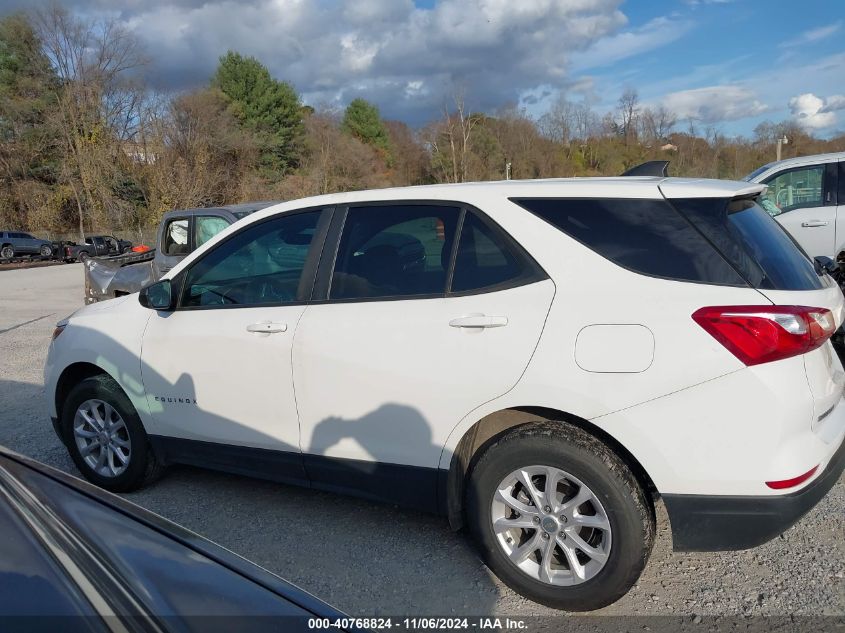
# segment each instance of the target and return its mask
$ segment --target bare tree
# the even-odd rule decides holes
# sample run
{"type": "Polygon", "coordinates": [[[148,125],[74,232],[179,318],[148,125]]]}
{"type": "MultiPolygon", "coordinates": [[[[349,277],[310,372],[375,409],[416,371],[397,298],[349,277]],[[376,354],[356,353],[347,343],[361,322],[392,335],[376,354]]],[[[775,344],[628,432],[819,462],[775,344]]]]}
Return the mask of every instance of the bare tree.
{"type": "Polygon", "coordinates": [[[84,236],[86,215],[93,226],[97,214],[113,215],[121,211],[119,202],[111,194],[110,182],[124,157],[120,143],[131,139],[137,131],[142,93],[132,74],[145,63],[137,39],[114,21],[85,21],[70,14],[68,10],[57,4],[33,11],[33,22],[48,56],[60,79],[56,97],[57,108],[52,121],[64,143],[64,157],[60,174],[62,180],[73,192],[77,207],[80,237],[84,236]]]}
{"type": "Polygon", "coordinates": [[[620,117],[619,132],[625,139],[626,145],[636,139],[636,124],[639,111],[639,102],[637,90],[627,87],[620,97],[618,103],[618,109],[620,117]]]}

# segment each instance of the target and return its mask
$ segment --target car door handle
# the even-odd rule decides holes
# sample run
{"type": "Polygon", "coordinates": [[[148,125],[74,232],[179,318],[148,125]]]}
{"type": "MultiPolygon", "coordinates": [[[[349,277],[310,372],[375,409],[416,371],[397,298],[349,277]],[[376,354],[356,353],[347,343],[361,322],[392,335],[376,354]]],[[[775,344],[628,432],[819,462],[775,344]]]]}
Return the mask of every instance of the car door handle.
{"type": "Polygon", "coordinates": [[[508,325],[508,319],[504,316],[473,315],[456,318],[449,321],[450,327],[465,328],[487,328],[502,327],[508,325]]]}
{"type": "Polygon", "coordinates": [[[802,222],[801,227],[820,227],[829,225],[827,221],[813,220],[812,221],[802,222]]]}
{"type": "Polygon", "coordinates": [[[266,322],[253,323],[246,327],[247,332],[260,333],[274,333],[285,332],[287,329],[287,324],[285,323],[264,321],[266,322]]]}

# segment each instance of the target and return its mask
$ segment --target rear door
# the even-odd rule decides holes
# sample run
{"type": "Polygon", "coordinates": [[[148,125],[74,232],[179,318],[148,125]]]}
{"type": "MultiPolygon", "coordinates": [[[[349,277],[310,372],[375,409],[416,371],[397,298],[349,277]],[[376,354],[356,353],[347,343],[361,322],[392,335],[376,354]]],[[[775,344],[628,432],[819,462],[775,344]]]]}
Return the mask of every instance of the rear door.
{"type": "Polygon", "coordinates": [[[25,233],[16,233],[20,246],[16,247],[17,252],[34,254],[39,252],[40,242],[32,236],[25,233]]]}
{"type": "Polygon", "coordinates": [[[820,256],[834,257],[837,239],[836,232],[836,203],[826,193],[830,191],[830,177],[824,163],[797,167],[778,172],[762,181],[769,186],[762,199],[763,206],[795,239],[811,257],[820,256]]]}
{"type": "Polygon", "coordinates": [[[527,365],[538,340],[554,294],[554,285],[531,259],[504,231],[480,214],[456,204],[403,202],[355,206],[338,213],[332,228],[338,242],[324,250],[315,298],[299,323],[293,349],[294,377],[306,469],[314,485],[368,493],[383,499],[423,506],[433,497],[437,467],[445,440],[456,424],[473,409],[513,388],[527,365]]]}

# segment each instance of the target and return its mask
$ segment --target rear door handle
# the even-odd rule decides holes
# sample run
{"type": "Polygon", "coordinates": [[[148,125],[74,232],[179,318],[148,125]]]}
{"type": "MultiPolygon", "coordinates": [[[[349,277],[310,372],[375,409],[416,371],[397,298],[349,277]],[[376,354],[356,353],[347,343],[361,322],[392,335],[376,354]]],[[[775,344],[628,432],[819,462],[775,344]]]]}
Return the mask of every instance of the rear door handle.
{"type": "Polygon", "coordinates": [[[287,324],[285,323],[265,321],[251,324],[246,327],[246,331],[254,333],[274,333],[285,332],[287,329],[287,324]]]}
{"type": "Polygon", "coordinates": [[[804,222],[800,225],[803,227],[818,227],[827,226],[829,222],[825,221],[814,220],[810,221],[804,222]]]}
{"type": "Polygon", "coordinates": [[[449,323],[450,327],[467,328],[489,328],[502,327],[508,325],[508,318],[503,316],[471,315],[452,319],[449,323]]]}

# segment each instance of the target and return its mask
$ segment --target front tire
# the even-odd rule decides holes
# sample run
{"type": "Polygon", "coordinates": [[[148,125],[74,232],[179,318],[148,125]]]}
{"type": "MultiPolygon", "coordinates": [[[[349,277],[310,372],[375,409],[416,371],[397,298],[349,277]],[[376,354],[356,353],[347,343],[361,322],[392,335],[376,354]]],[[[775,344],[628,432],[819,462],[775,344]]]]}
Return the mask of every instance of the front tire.
{"type": "Polygon", "coordinates": [[[83,380],[71,390],[62,408],[61,428],[64,441],[75,464],[85,478],[96,485],[113,492],[126,492],[143,487],[158,478],[163,469],[150,448],[148,437],[133,405],[117,383],[107,375],[98,375],[83,380]]]}
{"type": "Polygon", "coordinates": [[[519,594],[546,606],[569,611],[588,611],[608,606],[623,596],[636,583],[648,560],[655,537],[654,509],[631,471],[609,447],[579,427],[560,421],[544,421],[515,428],[488,447],[471,473],[467,495],[467,521],[488,567],[519,594]]]}
{"type": "Polygon", "coordinates": [[[51,246],[47,245],[42,245],[40,248],[40,254],[42,258],[49,259],[53,254],[53,250],[51,246]]]}

